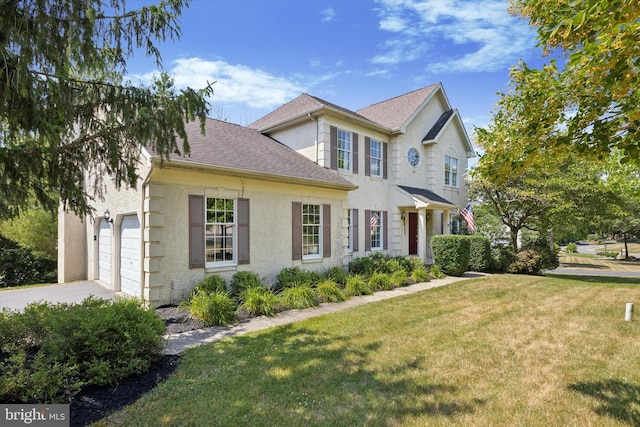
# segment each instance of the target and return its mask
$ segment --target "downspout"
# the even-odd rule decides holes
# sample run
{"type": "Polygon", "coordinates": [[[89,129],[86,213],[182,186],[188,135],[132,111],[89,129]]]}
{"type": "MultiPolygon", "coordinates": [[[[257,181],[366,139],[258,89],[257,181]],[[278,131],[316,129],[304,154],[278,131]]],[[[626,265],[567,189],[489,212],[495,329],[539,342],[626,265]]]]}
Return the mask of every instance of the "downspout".
{"type": "Polygon", "coordinates": [[[316,123],[315,145],[315,163],[318,164],[319,160],[319,137],[318,139],[319,131],[319,124],[317,118],[313,117],[310,112],[309,114],[308,112],[308,117],[316,123]]]}

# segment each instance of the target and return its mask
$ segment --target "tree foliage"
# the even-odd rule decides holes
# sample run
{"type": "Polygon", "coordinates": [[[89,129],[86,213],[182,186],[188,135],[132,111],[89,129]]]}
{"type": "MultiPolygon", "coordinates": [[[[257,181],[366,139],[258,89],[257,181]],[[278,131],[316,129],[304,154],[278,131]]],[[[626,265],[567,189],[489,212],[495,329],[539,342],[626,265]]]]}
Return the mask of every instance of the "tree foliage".
{"type": "Polygon", "coordinates": [[[533,153],[538,149],[568,149],[591,158],[605,159],[613,148],[619,148],[624,161],[640,161],[640,47],[640,9],[636,0],[511,0],[511,12],[527,19],[537,29],[539,42],[546,53],[561,51],[567,59],[561,71],[553,61],[541,70],[533,70],[523,64],[512,71],[512,81],[516,88],[510,95],[525,108],[530,104],[525,136],[525,153],[533,153]],[[557,138],[551,137],[558,128],[567,130],[557,138]]]}
{"type": "Polygon", "coordinates": [[[125,0],[11,0],[0,3],[0,156],[0,218],[11,217],[30,205],[34,197],[46,210],[55,211],[59,201],[50,194],[58,194],[64,207],[80,214],[91,213],[91,199],[99,197],[106,175],[112,179],[117,187],[136,184],[138,178],[137,167],[141,147],[146,147],[163,157],[188,153],[189,149],[183,123],[200,118],[203,127],[208,107],[206,99],[211,93],[211,86],[197,91],[190,88],[176,92],[170,78],[162,76],[149,87],[138,87],[123,81],[127,61],[139,49],[162,65],[157,43],[179,37],[178,18],[189,0],[163,0],[159,4],[134,10],[128,9],[125,0]],[[85,186],[85,172],[97,180],[85,186]]]}
{"type": "Polygon", "coordinates": [[[0,221],[0,235],[16,243],[21,247],[29,250],[35,254],[53,260],[57,260],[57,218],[49,212],[36,208],[24,209],[18,216],[6,220],[0,221]]]}

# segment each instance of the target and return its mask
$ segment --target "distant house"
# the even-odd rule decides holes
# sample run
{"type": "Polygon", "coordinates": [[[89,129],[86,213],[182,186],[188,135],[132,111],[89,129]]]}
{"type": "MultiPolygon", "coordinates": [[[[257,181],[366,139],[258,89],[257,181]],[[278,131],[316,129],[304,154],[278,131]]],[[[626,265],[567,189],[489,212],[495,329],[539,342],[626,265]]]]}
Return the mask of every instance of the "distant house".
{"type": "Polygon", "coordinates": [[[141,156],[141,179],[137,188],[117,190],[108,187],[104,200],[94,204],[99,216],[82,220],[69,213],[59,213],[59,281],[90,279],[127,294],[143,298],[153,306],[178,302],[187,296],[195,282],[213,273],[230,278],[236,271],[254,271],[269,282],[285,266],[322,271],[334,266],[346,266],[351,260],[376,252],[398,255],[413,255],[431,261],[430,239],[434,235],[448,233],[453,216],[468,203],[464,176],[468,159],[475,154],[458,112],[451,107],[440,83],[363,108],[354,112],[305,93],[246,127],[210,119],[206,123],[206,135],[201,135],[198,123],[187,124],[191,155],[161,162],[158,156],[143,150],[141,156]]]}

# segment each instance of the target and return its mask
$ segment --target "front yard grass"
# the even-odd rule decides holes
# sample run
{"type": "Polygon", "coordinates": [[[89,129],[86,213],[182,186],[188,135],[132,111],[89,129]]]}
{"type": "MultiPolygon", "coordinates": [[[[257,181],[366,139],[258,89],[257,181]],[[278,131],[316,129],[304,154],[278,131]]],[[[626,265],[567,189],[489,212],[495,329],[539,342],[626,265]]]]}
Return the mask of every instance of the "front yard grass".
{"type": "Polygon", "coordinates": [[[621,426],[640,424],[640,339],[640,322],[624,322],[625,303],[639,301],[640,279],[600,279],[587,281],[568,278],[500,275],[465,281],[419,293],[367,305],[252,334],[230,338],[186,352],[174,376],[134,404],[97,425],[210,426],[460,426],[538,426],[561,425],[621,426]]]}

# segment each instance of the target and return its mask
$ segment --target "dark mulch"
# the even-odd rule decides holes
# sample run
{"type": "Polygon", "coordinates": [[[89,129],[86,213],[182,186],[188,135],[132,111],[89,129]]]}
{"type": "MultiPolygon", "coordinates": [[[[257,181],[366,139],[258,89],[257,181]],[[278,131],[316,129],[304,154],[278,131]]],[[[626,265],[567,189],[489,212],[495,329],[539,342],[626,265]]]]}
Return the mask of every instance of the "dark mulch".
{"type": "MultiPolygon", "coordinates": [[[[129,378],[115,386],[99,387],[91,387],[84,390],[74,398],[70,409],[71,414],[70,426],[85,426],[95,422],[133,403],[160,383],[165,381],[177,368],[181,357],[165,355],[153,364],[150,370],[143,374],[129,378]]],[[[168,334],[173,334],[201,328],[205,325],[200,321],[190,318],[188,312],[172,307],[160,307],[156,311],[165,321],[168,334]]]]}

